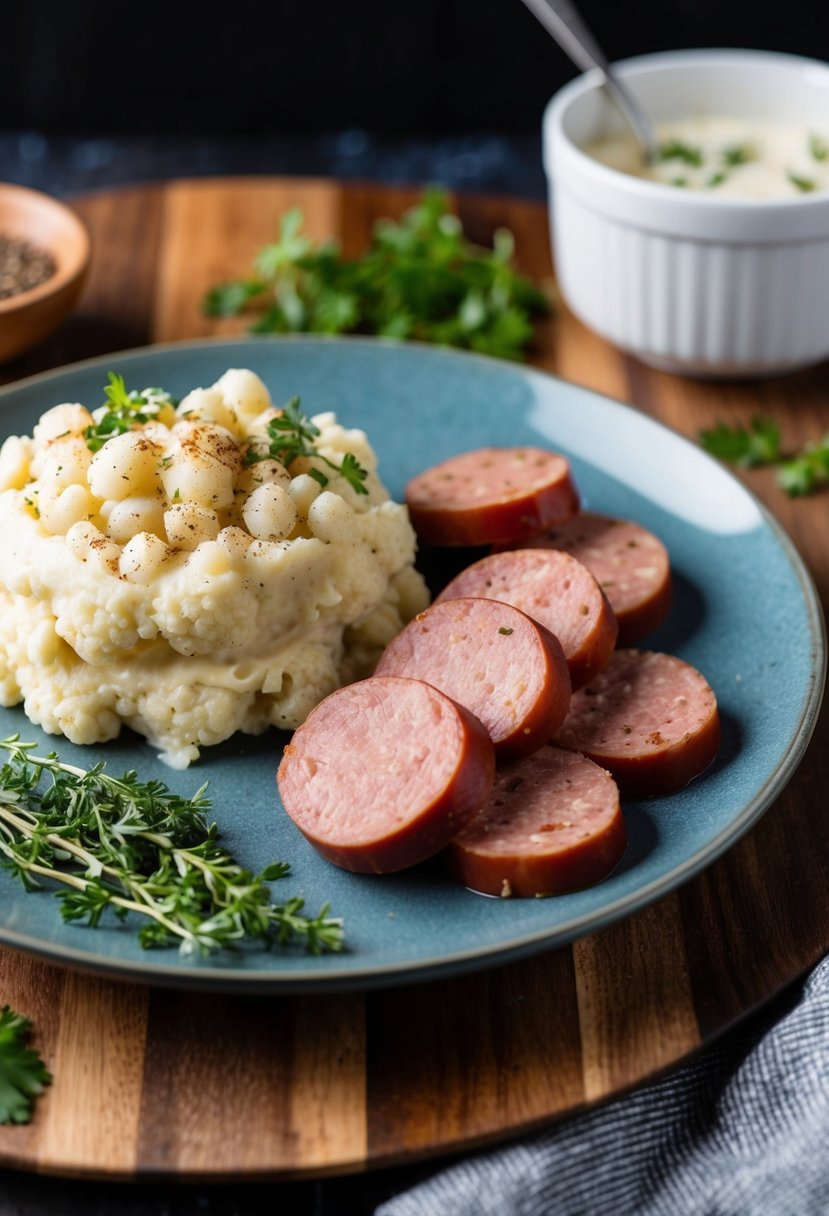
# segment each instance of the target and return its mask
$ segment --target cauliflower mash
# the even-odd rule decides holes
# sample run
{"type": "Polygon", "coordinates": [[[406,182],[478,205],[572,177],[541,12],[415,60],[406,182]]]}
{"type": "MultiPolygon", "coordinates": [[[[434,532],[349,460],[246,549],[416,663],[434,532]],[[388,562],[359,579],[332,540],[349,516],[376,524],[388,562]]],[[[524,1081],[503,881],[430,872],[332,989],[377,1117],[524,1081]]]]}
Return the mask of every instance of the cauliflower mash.
{"type": "Polygon", "coordinates": [[[128,394],[114,376],[107,405],[91,414],[82,404],[59,404],[42,416],[32,436],[9,437],[0,450],[0,702],[8,706],[23,701],[27,716],[47,730],[84,745],[114,738],[124,723],[149,739],[172,767],[185,768],[206,747],[240,730],[255,735],[271,725],[294,729],[334,687],[370,673],[382,648],[429,600],[414,564],[415,538],[404,507],[391,501],[377,475],[375,455],[363,431],[344,429],[329,412],[309,420],[300,453],[281,445],[286,415],[274,407],[264,384],[252,371],[233,368],[208,389],[195,389],[177,405],[159,388],[128,394]]]}

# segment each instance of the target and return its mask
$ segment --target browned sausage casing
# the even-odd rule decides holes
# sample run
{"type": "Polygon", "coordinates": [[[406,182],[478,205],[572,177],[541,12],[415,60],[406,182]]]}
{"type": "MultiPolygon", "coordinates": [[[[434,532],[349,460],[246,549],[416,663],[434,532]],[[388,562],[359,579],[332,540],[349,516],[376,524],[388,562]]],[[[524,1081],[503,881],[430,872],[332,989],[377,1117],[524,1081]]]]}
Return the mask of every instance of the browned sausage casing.
{"type": "Polygon", "coordinates": [[[702,675],[689,664],[673,656],[657,652],[617,650],[605,672],[572,697],[569,714],[554,738],[559,746],[584,753],[613,774],[624,794],[635,795],[665,794],[681,788],[710,764],[719,748],[720,723],[715,694],[702,675]]]}
{"type": "Polygon", "coordinates": [[[499,448],[492,447],[465,453],[446,460],[412,479],[406,487],[405,497],[412,523],[422,544],[450,546],[470,546],[513,542],[532,536],[549,526],[569,518],[578,510],[579,500],[567,460],[559,454],[533,447],[499,448]]]}
{"type": "Polygon", "coordinates": [[[489,599],[463,598],[437,603],[413,619],[389,644],[377,665],[376,674],[405,676],[426,680],[474,713],[483,723],[493,739],[498,760],[529,754],[546,742],[565,719],[570,699],[570,676],[560,642],[542,626],[511,605],[489,599]]]}
{"type": "Polygon", "coordinates": [[[558,894],[588,886],[606,877],[616,867],[625,849],[626,831],[620,808],[618,788],[610,775],[585,757],[547,745],[532,755],[499,770],[490,796],[480,814],[451,844],[446,853],[452,873],[468,887],[489,895],[529,897],[558,894]]]}
{"type": "Polygon", "coordinates": [[[286,811],[310,842],[329,860],[350,871],[373,873],[393,872],[411,866],[439,852],[477,813],[490,791],[494,773],[494,748],[487,730],[473,715],[437,689],[421,681],[388,676],[368,679],[335,691],[314,709],[287,747],[276,778],[286,811]]]}
{"type": "Polygon", "coordinates": [[[544,549],[514,549],[490,555],[469,566],[451,581],[438,597],[436,602],[467,596],[485,597],[511,604],[544,626],[560,640],[568,665],[573,690],[582,687],[607,665],[616,642],[617,626],[612,609],[593,576],[575,558],[561,551],[544,549]]]}

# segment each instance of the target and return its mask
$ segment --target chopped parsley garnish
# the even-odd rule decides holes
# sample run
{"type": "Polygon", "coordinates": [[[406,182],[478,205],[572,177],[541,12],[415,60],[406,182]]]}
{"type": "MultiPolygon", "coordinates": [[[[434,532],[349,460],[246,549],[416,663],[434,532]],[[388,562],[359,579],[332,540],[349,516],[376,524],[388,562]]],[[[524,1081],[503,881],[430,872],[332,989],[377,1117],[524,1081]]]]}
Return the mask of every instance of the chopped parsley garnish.
{"type": "Polygon", "coordinates": [[[812,157],[816,162],[824,162],[829,156],[829,144],[824,139],[817,135],[811,134],[809,138],[809,150],[812,157]]]}
{"type": "MultiPolygon", "coordinates": [[[[320,431],[312,421],[300,411],[300,397],[292,397],[278,415],[270,420],[266,428],[269,440],[267,449],[256,448],[254,440],[245,455],[245,464],[249,466],[268,459],[275,459],[286,466],[299,457],[313,458],[322,462],[345,480],[358,494],[368,494],[365,482],[367,471],[352,453],[346,453],[339,465],[318,451],[314,445],[320,431]]],[[[312,468],[309,474],[324,488],[330,480],[321,469],[312,468]]]]}
{"type": "Polygon", "coordinates": [[[500,626],[497,632],[501,635],[509,636],[513,633],[513,629],[508,627],[500,626]]]}
{"type": "Polygon", "coordinates": [[[51,1076],[39,1054],[26,1045],[32,1028],[31,1022],[6,1005],[0,1011],[0,1124],[21,1124],[29,1122],[34,1100],[51,1080],[51,1076]]]}
{"type": "Polygon", "coordinates": [[[788,180],[802,193],[812,192],[817,188],[817,184],[814,179],[808,178],[794,173],[788,170],[787,175],[788,180]]]}
{"type": "Polygon", "coordinates": [[[255,874],[242,866],[218,841],[218,828],[205,817],[209,807],[204,786],[190,799],[178,796],[160,781],[141,782],[132,770],[119,778],[108,775],[102,762],[87,770],[61,763],[56,755],[34,756],[35,744],[21,743],[15,735],[0,741],[9,757],[0,769],[0,863],[32,891],[46,881],[68,888],[60,893],[62,919],[96,928],[108,909],[121,921],[131,914],[145,921],[137,936],[143,948],[178,946],[185,953],[206,953],[220,948],[253,947],[266,950],[299,940],[311,954],[342,948],[342,924],[324,905],[317,916],[304,915],[302,897],[275,904],[267,884],[288,876],[291,867],[279,861],[255,874]]]}
{"type": "Polygon", "coordinates": [[[726,174],[722,172],[717,172],[710,177],[706,184],[710,188],[714,188],[722,184],[726,179],[726,174]]]}
{"type": "Polygon", "coordinates": [[[703,162],[701,149],[677,139],[672,139],[660,145],[657,153],[659,161],[679,160],[692,167],[700,167],[703,162]]]}
{"type": "Polygon", "coordinates": [[[740,145],[734,145],[723,149],[722,155],[722,159],[725,164],[732,167],[741,165],[752,162],[756,157],[756,151],[749,145],[744,144],[740,145]]]}
{"type": "Polygon", "coordinates": [[[160,388],[148,388],[140,392],[134,390],[127,392],[123,376],[110,371],[108,375],[109,383],[104,389],[105,403],[93,413],[94,422],[84,432],[86,444],[92,452],[97,452],[109,438],[132,430],[158,416],[162,409],[167,406],[175,407],[176,403],[169,393],[160,388]]]}
{"type": "Polygon", "coordinates": [[[253,316],[251,332],[369,333],[396,339],[410,338],[515,359],[521,358],[533,335],[532,317],[550,311],[544,293],[513,269],[514,239],[505,228],[495,232],[491,250],[471,243],[465,236],[459,219],[449,211],[445,192],[433,188],[398,222],[377,221],[368,250],[356,260],[345,259],[335,243],[316,244],[301,232],[303,213],[296,208],[282,217],[279,238],[256,253],[252,278],[217,285],[204,296],[203,309],[209,316],[233,316],[248,310],[253,316]]]}

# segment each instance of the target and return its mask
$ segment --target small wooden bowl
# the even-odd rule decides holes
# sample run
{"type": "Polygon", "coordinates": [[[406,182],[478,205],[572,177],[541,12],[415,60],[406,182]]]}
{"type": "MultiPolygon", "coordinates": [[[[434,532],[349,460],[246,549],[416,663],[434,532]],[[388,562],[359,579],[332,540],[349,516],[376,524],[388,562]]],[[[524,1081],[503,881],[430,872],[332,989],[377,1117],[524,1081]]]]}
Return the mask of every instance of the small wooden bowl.
{"type": "Polygon", "coordinates": [[[27,242],[52,254],[58,267],[54,275],[36,287],[0,301],[0,364],[22,353],[50,335],[72,310],[83,288],[90,261],[90,238],[81,220],[71,208],[46,194],[16,185],[0,183],[0,234],[27,242]]]}

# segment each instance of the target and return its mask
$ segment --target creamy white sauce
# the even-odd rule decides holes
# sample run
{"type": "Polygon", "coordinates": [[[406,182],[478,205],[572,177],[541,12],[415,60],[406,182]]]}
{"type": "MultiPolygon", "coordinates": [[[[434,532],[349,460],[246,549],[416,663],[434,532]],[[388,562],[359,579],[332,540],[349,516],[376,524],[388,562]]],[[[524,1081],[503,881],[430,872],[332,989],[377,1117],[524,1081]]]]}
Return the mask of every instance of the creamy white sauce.
{"type": "Polygon", "coordinates": [[[643,164],[639,143],[627,131],[590,142],[582,149],[596,160],[628,174],[719,197],[768,200],[801,197],[829,190],[829,131],[776,121],[754,121],[717,115],[699,115],[691,118],[656,123],[656,132],[661,154],[655,163],[643,164]]]}

